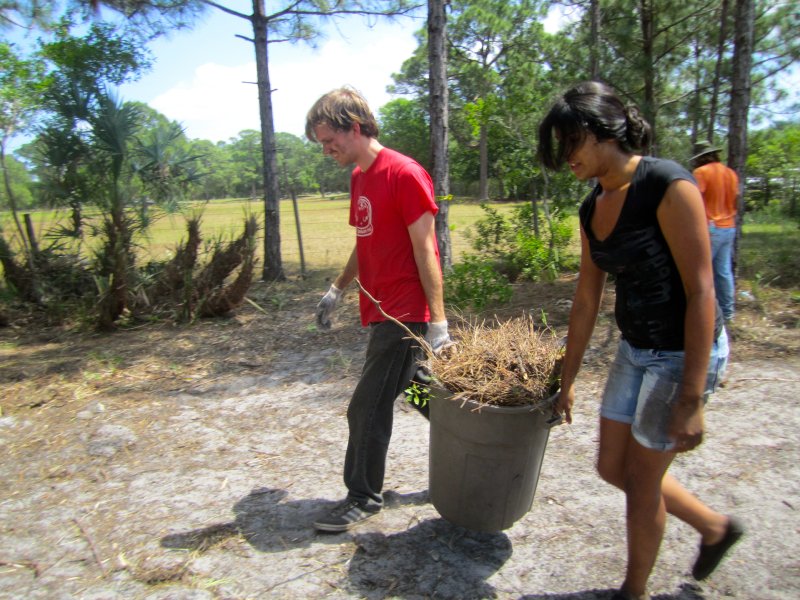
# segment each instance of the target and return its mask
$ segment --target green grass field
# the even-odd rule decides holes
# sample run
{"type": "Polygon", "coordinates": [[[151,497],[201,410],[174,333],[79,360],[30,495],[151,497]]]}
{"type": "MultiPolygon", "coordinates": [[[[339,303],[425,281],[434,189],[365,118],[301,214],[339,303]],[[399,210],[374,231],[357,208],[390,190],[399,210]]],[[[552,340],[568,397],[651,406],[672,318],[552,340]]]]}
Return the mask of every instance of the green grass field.
{"type": "Polygon", "coordinates": [[[797,223],[787,220],[775,223],[745,223],[740,244],[740,261],[738,267],[738,276],[755,282],[762,286],[768,286],[784,288],[800,288],[800,254],[797,249],[800,245],[800,230],[797,223]]]}
{"type": "MultiPolygon", "coordinates": [[[[758,213],[747,215],[740,245],[739,277],[757,282],[762,285],[796,289],[800,284],[800,254],[795,250],[800,244],[800,231],[796,222],[777,216],[758,213]]],[[[263,207],[260,201],[227,199],[208,202],[192,202],[185,205],[181,213],[160,215],[155,221],[144,238],[138,240],[141,260],[162,259],[170,255],[186,235],[186,216],[202,214],[201,232],[206,242],[221,239],[229,240],[241,234],[246,217],[253,213],[262,221],[263,207]]],[[[326,198],[306,196],[297,201],[306,271],[343,267],[355,242],[353,229],[348,225],[348,196],[342,194],[326,198]]],[[[470,244],[466,234],[471,225],[484,215],[478,203],[457,201],[451,204],[449,218],[454,258],[456,262],[463,253],[470,250],[470,244]]],[[[281,248],[284,268],[288,275],[298,274],[300,270],[300,255],[297,225],[291,200],[282,200],[281,205],[281,248]]],[[[32,211],[30,215],[38,238],[43,241],[47,231],[66,218],[65,211],[32,211]]],[[[0,226],[9,240],[16,230],[9,212],[0,212],[0,226]]],[[[573,236],[571,250],[577,254],[579,246],[577,217],[573,216],[573,236]]],[[[510,212],[516,203],[492,203],[493,208],[504,214],[510,212]]],[[[263,245],[263,231],[260,231],[259,248],[263,245]]]]}
{"type": "MultiPolygon", "coordinates": [[[[148,230],[146,237],[138,240],[141,260],[160,259],[170,256],[181,241],[186,238],[186,218],[197,214],[201,215],[201,232],[206,243],[218,239],[230,240],[241,235],[246,217],[252,213],[263,223],[263,204],[259,201],[226,199],[207,202],[192,202],[185,205],[180,213],[159,215],[148,230]]],[[[338,268],[344,265],[355,243],[354,229],[348,225],[349,199],[346,194],[333,197],[305,197],[298,200],[298,211],[306,270],[338,268]]],[[[300,273],[300,253],[297,222],[291,200],[282,200],[280,208],[282,257],[287,274],[300,273]]],[[[469,242],[466,236],[467,229],[484,214],[477,203],[454,202],[450,208],[449,218],[454,256],[456,260],[464,252],[469,250],[469,242]]],[[[40,245],[44,246],[46,233],[59,223],[66,220],[67,214],[62,211],[35,211],[30,213],[40,245]]],[[[0,213],[0,225],[7,236],[16,230],[9,213],[0,213]]],[[[492,205],[503,214],[510,212],[514,205],[509,202],[492,205]]],[[[259,248],[263,243],[263,229],[259,239],[259,248]]]]}

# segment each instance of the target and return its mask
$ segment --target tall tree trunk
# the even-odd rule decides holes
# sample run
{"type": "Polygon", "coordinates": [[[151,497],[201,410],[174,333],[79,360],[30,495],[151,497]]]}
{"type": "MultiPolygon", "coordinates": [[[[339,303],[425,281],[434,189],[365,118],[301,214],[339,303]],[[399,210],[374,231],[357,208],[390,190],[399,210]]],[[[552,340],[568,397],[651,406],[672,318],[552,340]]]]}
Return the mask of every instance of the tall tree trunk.
{"type": "Polygon", "coordinates": [[[0,168],[3,174],[3,181],[10,210],[18,232],[20,236],[20,240],[27,262],[33,272],[33,259],[25,232],[19,219],[17,202],[16,201],[16,196],[11,186],[8,168],[6,163],[5,142],[5,138],[0,143],[0,168]]]}
{"type": "Polygon", "coordinates": [[[700,67],[701,59],[701,51],[699,41],[695,41],[693,45],[694,62],[695,66],[694,75],[695,75],[694,90],[692,97],[690,141],[690,149],[694,147],[701,134],[702,122],[702,104],[703,86],[702,73],[703,69],[700,67]]]}
{"type": "Polygon", "coordinates": [[[720,31],[718,40],[717,53],[711,100],[709,109],[708,134],[708,142],[713,144],[715,135],[715,127],[721,80],[722,67],[724,56],[726,37],[727,39],[728,0],[722,0],[720,12],[720,31]]]}
{"type": "Polygon", "coordinates": [[[601,15],[600,4],[599,0],[590,0],[590,80],[598,80],[600,75],[600,64],[599,60],[601,15]]]}
{"type": "Polygon", "coordinates": [[[449,270],[452,265],[452,249],[449,226],[450,187],[449,174],[449,110],[448,106],[449,96],[446,73],[447,69],[447,42],[446,37],[447,27],[445,7],[446,0],[428,0],[428,32],[430,117],[432,168],[432,175],[437,203],[439,207],[435,227],[440,256],[440,263],[443,270],[449,270]]]}
{"type": "Polygon", "coordinates": [[[285,276],[282,265],[280,241],[280,195],[278,181],[278,174],[270,80],[268,64],[268,43],[267,24],[264,0],[253,0],[253,10],[252,21],[257,72],[259,111],[261,126],[261,139],[263,158],[264,202],[264,263],[262,277],[265,281],[285,280],[285,276]]]}
{"type": "Polygon", "coordinates": [[[736,0],[732,82],[730,108],[729,131],[728,164],[739,176],[739,191],[737,221],[737,238],[733,252],[734,273],[737,264],[739,240],[744,213],[745,167],[747,156],[748,115],[751,92],[750,70],[752,66],[754,38],[754,0],[736,0]]]}
{"type": "Polygon", "coordinates": [[[482,122],[479,131],[479,198],[481,202],[488,201],[489,197],[488,190],[488,125],[482,122]]]}
{"type": "Polygon", "coordinates": [[[737,0],[735,10],[735,23],[732,82],[730,108],[728,165],[736,171],[740,179],[740,191],[743,191],[747,150],[748,116],[751,92],[751,83],[750,74],[753,57],[754,19],[754,0],[737,0]]]}
{"type": "Polygon", "coordinates": [[[658,143],[657,138],[656,115],[655,83],[654,48],[655,26],[655,14],[653,0],[640,0],[640,20],[642,36],[642,53],[643,67],[642,72],[644,80],[644,96],[642,108],[645,118],[652,127],[652,141],[647,153],[656,155],[658,143]]]}

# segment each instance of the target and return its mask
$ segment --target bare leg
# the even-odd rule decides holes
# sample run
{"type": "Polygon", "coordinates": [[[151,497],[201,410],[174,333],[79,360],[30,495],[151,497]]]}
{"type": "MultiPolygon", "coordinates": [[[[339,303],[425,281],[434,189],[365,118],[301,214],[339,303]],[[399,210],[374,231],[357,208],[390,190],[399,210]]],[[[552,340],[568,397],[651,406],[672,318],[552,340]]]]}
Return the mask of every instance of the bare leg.
{"type": "Polygon", "coordinates": [[[728,517],[713,510],[685,489],[674,477],[667,473],[662,480],[662,494],[664,498],[667,512],[695,528],[702,535],[702,543],[709,545],[715,544],[721,540],[725,534],[728,523],[728,517]]]}
{"type": "MultiPolygon", "coordinates": [[[[666,511],[696,529],[701,535],[704,544],[713,544],[718,542],[724,535],[728,521],[727,517],[711,509],[688,491],[671,474],[665,473],[662,482],[662,490],[666,511]]],[[[601,418],[600,429],[600,450],[598,458],[598,471],[603,479],[622,490],[625,458],[630,431],[630,425],[601,418]]]]}
{"type": "Polygon", "coordinates": [[[649,574],[654,564],[663,535],[666,511],[694,527],[702,536],[704,543],[714,544],[723,536],[728,522],[727,517],[712,510],[683,488],[675,478],[665,473],[675,454],[649,450],[641,446],[632,438],[629,425],[601,418],[600,433],[600,448],[597,467],[602,478],[626,492],[627,505],[628,541],[629,556],[627,577],[623,588],[634,594],[643,594],[649,574]]]}
{"type": "Polygon", "coordinates": [[[623,489],[626,495],[628,552],[628,560],[626,576],[622,588],[636,595],[645,594],[648,579],[656,560],[663,536],[666,518],[666,509],[662,491],[662,479],[674,456],[670,453],[659,452],[645,448],[629,437],[623,477],[623,489]]]}

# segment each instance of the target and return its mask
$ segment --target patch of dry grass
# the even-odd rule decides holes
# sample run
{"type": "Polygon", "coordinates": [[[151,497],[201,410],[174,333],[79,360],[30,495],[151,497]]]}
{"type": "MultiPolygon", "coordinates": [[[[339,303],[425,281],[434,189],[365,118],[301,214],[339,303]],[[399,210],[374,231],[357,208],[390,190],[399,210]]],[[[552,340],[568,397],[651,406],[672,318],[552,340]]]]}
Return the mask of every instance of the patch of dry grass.
{"type": "Polygon", "coordinates": [[[453,400],[468,399],[483,405],[509,406],[540,405],[558,390],[560,365],[563,353],[561,344],[553,331],[545,326],[537,328],[530,315],[493,323],[464,321],[452,328],[451,336],[456,343],[442,352],[429,357],[430,369],[440,384],[454,394],[453,400]]]}
{"type": "Polygon", "coordinates": [[[543,408],[546,400],[558,390],[560,370],[563,348],[554,331],[548,327],[537,328],[529,313],[503,321],[499,319],[492,323],[463,320],[449,330],[454,343],[435,353],[425,339],[412,333],[405,325],[385,312],[378,301],[366,290],[356,277],[355,282],[362,293],[373,303],[383,316],[404,329],[423,349],[427,358],[425,362],[437,383],[454,394],[452,400],[472,400],[480,405],[509,406],[530,406],[534,408],[543,408]]]}

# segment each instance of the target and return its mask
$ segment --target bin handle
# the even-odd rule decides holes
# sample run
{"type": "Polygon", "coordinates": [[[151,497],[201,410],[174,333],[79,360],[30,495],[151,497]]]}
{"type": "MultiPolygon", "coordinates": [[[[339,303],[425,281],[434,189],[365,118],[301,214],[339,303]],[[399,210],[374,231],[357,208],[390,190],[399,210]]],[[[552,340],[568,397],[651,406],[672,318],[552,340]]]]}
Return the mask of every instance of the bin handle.
{"type": "Polygon", "coordinates": [[[552,428],[563,423],[564,422],[563,415],[557,413],[552,415],[551,417],[547,419],[545,423],[548,428],[552,428]]]}
{"type": "Polygon", "coordinates": [[[550,429],[563,423],[564,421],[563,414],[555,412],[555,404],[557,400],[560,393],[560,389],[551,396],[547,400],[547,402],[554,411],[552,414],[545,422],[546,427],[550,429]]]}

